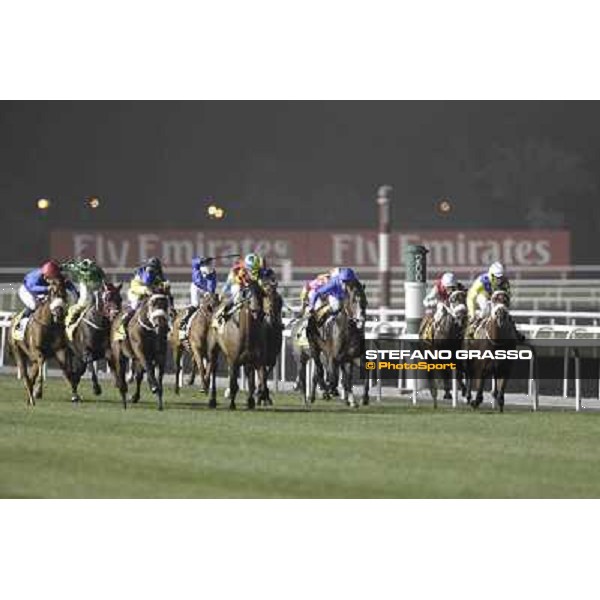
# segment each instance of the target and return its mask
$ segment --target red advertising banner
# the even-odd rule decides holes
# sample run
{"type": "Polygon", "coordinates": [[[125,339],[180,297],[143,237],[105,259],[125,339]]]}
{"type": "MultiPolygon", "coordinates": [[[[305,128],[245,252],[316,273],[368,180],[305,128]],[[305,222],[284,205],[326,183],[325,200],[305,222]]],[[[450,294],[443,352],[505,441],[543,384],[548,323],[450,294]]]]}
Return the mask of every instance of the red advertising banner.
{"type": "MultiPolygon", "coordinates": [[[[188,267],[193,256],[215,256],[239,253],[258,252],[275,263],[287,259],[296,267],[325,267],[339,265],[376,266],[378,258],[377,232],[370,230],[309,231],[286,230],[245,230],[200,232],[191,230],[81,231],[53,231],[51,238],[51,254],[60,259],[74,256],[93,257],[104,267],[133,267],[152,256],[159,256],[166,266],[188,267]]],[[[570,264],[570,235],[568,231],[556,230],[493,230],[433,230],[392,232],[390,240],[390,266],[403,266],[403,249],[408,244],[420,244],[429,248],[428,263],[431,267],[450,266],[478,267],[500,259],[508,266],[562,266],[570,264]]]]}

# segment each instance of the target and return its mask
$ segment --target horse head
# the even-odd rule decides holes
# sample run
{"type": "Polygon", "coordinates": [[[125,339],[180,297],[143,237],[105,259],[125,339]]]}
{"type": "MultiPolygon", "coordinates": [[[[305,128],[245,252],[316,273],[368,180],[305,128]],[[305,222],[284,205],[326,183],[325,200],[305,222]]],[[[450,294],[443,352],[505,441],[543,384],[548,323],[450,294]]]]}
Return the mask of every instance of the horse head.
{"type": "Polygon", "coordinates": [[[101,290],[102,313],[112,321],[120,311],[122,306],[122,300],[121,293],[122,283],[116,286],[111,283],[105,283],[101,290]]]}
{"type": "Polygon", "coordinates": [[[270,324],[281,324],[281,315],[283,307],[283,300],[281,296],[278,292],[276,283],[267,282],[262,286],[264,291],[263,304],[263,310],[265,318],[270,324]]]}
{"type": "Polygon", "coordinates": [[[58,279],[49,281],[49,291],[46,300],[51,320],[55,323],[59,324],[63,323],[66,316],[67,304],[67,294],[64,282],[58,279]]]}
{"type": "Polygon", "coordinates": [[[169,313],[171,305],[170,296],[164,293],[153,293],[147,300],[142,311],[141,316],[144,317],[144,312],[147,320],[155,330],[168,327],[169,317],[169,313]]]}
{"type": "Polygon", "coordinates": [[[263,300],[265,296],[265,292],[256,281],[251,281],[247,286],[242,289],[240,302],[242,305],[247,307],[251,315],[254,319],[259,320],[264,316],[263,300]]]}
{"type": "Polygon", "coordinates": [[[492,294],[491,301],[491,317],[496,323],[498,327],[503,328],[509,318],[509,312],[508,308],[509,304],[508,293],[498,290],[492,294]]]}
{"type": "Polygon", "coordinates": [[[366,295],[364,288],[358,281],[347,284],[347,293],[344,302],[344,309],[349,317],[359,329],[363,329],[366,319],[367,302],[366,295]]]}

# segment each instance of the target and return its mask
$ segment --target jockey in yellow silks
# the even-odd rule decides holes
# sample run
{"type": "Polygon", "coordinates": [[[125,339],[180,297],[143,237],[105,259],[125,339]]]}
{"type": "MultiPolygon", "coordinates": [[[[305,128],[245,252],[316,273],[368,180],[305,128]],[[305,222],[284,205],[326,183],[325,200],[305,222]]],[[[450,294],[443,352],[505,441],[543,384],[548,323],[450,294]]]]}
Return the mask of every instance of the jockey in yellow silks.
{"type": "Polygon", "coordinates": [[[505,274],[504,267],[501,262],[494,262],[486,273],[482,274],[475,279],[470,288],[467,295],[467,302],[468,314],[470,319],[489,316],[490,312],[490,302],[492,294],[496,291],[501,291],[505,292],[510,303],[510,284],[508,279],[505,274]]]}

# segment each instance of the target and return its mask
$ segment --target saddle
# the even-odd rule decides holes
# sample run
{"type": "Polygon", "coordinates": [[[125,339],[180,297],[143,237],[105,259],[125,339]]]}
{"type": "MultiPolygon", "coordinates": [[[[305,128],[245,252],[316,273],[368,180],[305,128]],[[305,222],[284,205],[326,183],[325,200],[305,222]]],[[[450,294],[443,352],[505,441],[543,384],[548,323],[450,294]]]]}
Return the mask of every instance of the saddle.
{"type": "Polygon", "coordinates": [[[179,329],[179,340],[184,341],[188,339],[193,321],[194,321],[199,313],[199,308],[196,308],[189,318],[188,318],[184,328],[179,329]]]}
{"type": "Polygon", "coordinates": [[[434,325],[434,321],[433,316],[427,314],[422,320],[420,326],[419,333],[419,337],[424,340],[429,341],[433,340],[434,325]]]}
{"type": "Polygon", "coordinates": [[[26,330],[32,315],[24,318],[23,315],[25,311],[21,310],[14,319],[11,330],[11,336],[14,341],[23,341],[25,336],[26,330]]]}
{"type": "Polygon", "coordinates": [[[295,334],[295,341],[298,346],[302,348],[306,348],[310,346],[307,334],[308,318],[303,318],[300,322],[299,326],[295,334]]]}
{"type": "Polygon", "coordinates": [[[87,312],[87,308],[80,312],[77,316],[74,321],[65,328],[67,337],[69,341],[73,341],[74,332],[75,332],[78,326],[84,317],[85,313],[87,312]]]}

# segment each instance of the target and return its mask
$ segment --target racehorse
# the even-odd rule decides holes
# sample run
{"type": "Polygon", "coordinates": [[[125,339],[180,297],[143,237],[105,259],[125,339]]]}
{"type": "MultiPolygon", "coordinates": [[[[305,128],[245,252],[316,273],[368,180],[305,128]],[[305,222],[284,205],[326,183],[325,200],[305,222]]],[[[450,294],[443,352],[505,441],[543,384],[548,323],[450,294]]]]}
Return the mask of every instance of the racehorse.
{"type": "MultiPolygon", "coordinates": [[[[450,294],[447,303],[439,302],[434,315],[425,318],[419,332],[421,344],[424,349],[435,351],[449,350],[453,354],[462,347],[467,318],[466,293],[462,290],[456,290],[450,294]],[[425,331],[430,327],[431,337],[427,336],[425,331]]],[[[451,372],[443,368],[440,373],[444,389],[444,400],[451,399],[451,372]]],[[[437,408],[437,400],[436,371],[427,371],[429,386],[433,401],[434,408],[437,408]]],[[[463,373],[462,364],[457,360],[457,378],[464,395],[466,391],[466,387],[462,380],[463,373]]]]}
{"type": "Polygon", "coordinates": [[[121,395],[123,407],[127,408],[127,394],[128,388],[126,380],[127,359],[131,360],[135,378],[136,389],[131,398],[132,403],[138,403],[140,396],[140,386],[145,372],[151,392],[157,396],[157,402],[158,410],[163,410],[163,380],[167,351],[167,341],[169,326],[169,317],[171,306],[171,296],[166,288],[163,292],[155,293],[143,299],[135,314],[128,323],[124,339],[121,331],[121,318],[117,318],[113,321],[111,329],[111,343],[113,359],[115,367],[115,381],[121,395]]]}
{"type": "MultiPolygon", "coordinates": [[[[492,294],[491,301],[491,314],[478,325],[473,334],[473,339],[465,340],[465,348],[469,350],[491,351],[502,350],[514,350],[520,338],[508,309],[508,295],[502,291],[497,291],[492,294]]],[[[483,400],[483,390],[485,378],[491,375],[496,383],[493,396],[497,402],[500,412],[503,412],[505,389],[509,379],[512,361],[508,360],[495,360],[490,358],[475,359],[467,363],[468,374],[467,391],[467,400],[473,408],[477,409],[483,400]],[[471,389],[475,389],[476,395],[475,400],[471,402],[471,389]]]]}
{"type": "Polygon", "coordinates": [[[77,383],[73,375],[74,366],[77,367],[77,360],[68,346],[64,326],[67,294],[63,283],[55,280],[50,282],[48,296],[40,302],[30,317],[22,340],[14,339],[14,330],[18,326],[19,314],[14,317],[11,326],[10,344],[12,352],[23,379],[28,396],[28,405],[35,406],[35,400],[43,397],[43,375],[42,371],[44,362],[51,358],[55,358],[71,388],[71,402],[78,402],[80,398],[77,391],[77,383]]]}
{"type": "Polygon", "coordinates": [[[317,384],[323,391],[323,399],[330,399],[331,395],[325,377],[325,372],[319,347],[314,345],[309,342],[306,331],[308,326],[309,316],[301,316],[293,321],[290,327],[291,331],[292,347],[293,354],[297,368],[296,388],[302,392],[303,397],[306,402],[306,366],[311,359],[314,361],[314,369],[312,381],[308,382],[310,386],[310,402],[314,403],[316,396],[316,392],[317,384]]]}
{"type": "Polygon", "coordinates": [[[268,384],[268,380],[277,362],[281,349],[283,334],[282,312],[283,306],[283,300],[277,289],[276,283],[269,281],[264,283],[263,288],[264,292],[263,301],[263,329],[262,329],[264,349],[264,361],[260,368],[264,371],[262,377],[265,383],[264,395],[258,397],[258,404],[272,405],[268,384]]]}
{"type": "MultiPolygon", "coordinates": [[[[329,318],[319,327],[314,316],[309,319],[307,330],[307,336],[312,347],[311,352],[314,356],[321,352],[325,359],[327,379],[327,388],[330,392],[336,388],[341,369],[344,398],[349,406],[357,407],[354,397],[352,384],[353,378],[353,365],[360,366],[360,362],[364,355],[365,347],[364,327],[366,319],[367,302],[363,286],[359,283],[349,284],[340,312],[329,318]]],[[[369,401],[369,379],[365,376],[362,401],[363,405],[367,405],[369,401]]]]}
{"type": "Polygon", "coordinates": [[[89,366],[92,381],[94,395],[101,395],[101,387],[98,380],[94,361],[105,359],[111,368],[115,369],[111,354],[110,335],[111,323],[121,309],[122,303],[120,292],[122,284],[116,286],[111,283],[105,283],[96,296],[95,303],[84,311],[74,325],[71,341],[71,345],[76,355],[80,357],[82,362],[79,369],[73,373],[78,383],[89,366]]]}
{"type": "Polygon", "coordinates": [[[258,398],[264,400],[266,384],[265,377],[265,369],[260,368],[265,362],[266,350],[264,346],[263,325],[264,312],[263,305],[264,292],[257,282],[252,282],[240,292],[235,302],[231,316],[222,325],[212,321],[208,336],[209,376],[209,408],[216,408],[216,372],[219,352],[225,355],[228,365],[230,409],[236,409],[235,400],[239,388],[238,377],[240,367],[244,367],[248,382],[247,409],[255,409],[255,371],[259,375],[258,398]]]}
{"type": "Polygon", "coordinates": [[[208,360],[208,349],[207,345],[208,333],[213,315],[219,303],[219,297],[215,294],[206,293],[203,297],[199,306],[189,319],[187,326],[187,336],[182,340],[180,336],[180,323],[187,309],[184,309],[178,313],[174,321],[170,338],[173,351],[175,370],[175,393],[180,394],[180,376],[182,368],[182,359],[185,351],[192,356],[192,371],[189,384],[193,384],[197,371],[200,376],[202,392],[206,393],[208,389],[208,379],[205,364],[208,360]]]}

